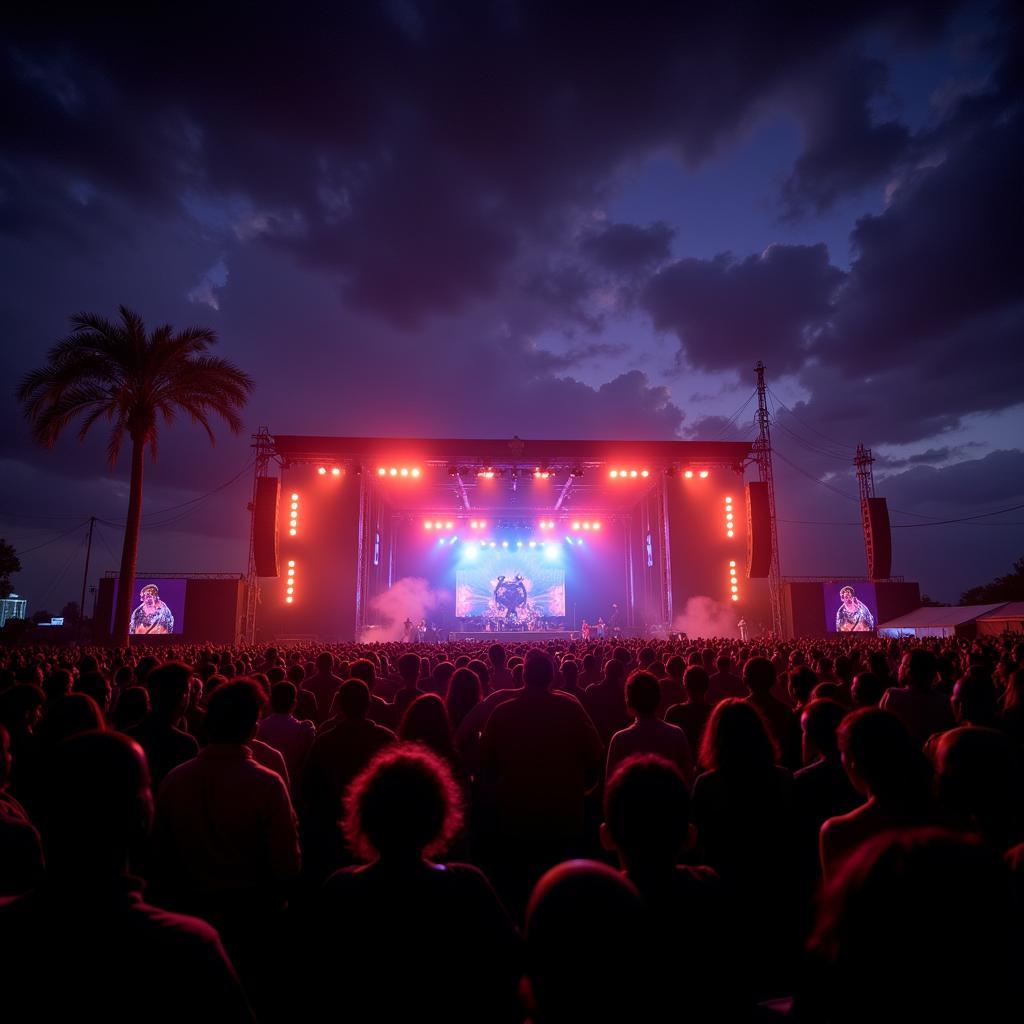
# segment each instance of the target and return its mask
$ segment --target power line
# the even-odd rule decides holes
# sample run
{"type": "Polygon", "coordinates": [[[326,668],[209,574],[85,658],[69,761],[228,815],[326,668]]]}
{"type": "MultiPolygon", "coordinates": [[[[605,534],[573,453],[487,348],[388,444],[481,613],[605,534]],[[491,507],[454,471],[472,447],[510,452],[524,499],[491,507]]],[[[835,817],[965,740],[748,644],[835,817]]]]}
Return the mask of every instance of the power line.
{"type": "Polygon", "coordinates": [[[81,529],[88,524],[88,519],[66,530],[35,546],[18,552],[19,557],[25,555],[29,554],[49,545],[76,531],[81,529]]]}

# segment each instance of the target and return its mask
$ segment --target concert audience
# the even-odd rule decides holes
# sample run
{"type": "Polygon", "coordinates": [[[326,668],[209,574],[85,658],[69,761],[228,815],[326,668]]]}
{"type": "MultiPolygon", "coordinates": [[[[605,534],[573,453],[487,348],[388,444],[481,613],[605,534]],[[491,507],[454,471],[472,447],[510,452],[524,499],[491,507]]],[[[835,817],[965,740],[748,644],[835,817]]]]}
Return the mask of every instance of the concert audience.
{"type": "Polygon", "coordinates": [[[905,638],[844,635],[803,641],[599,638],[527,644],[462,642],[209,647],[155,643],[127,649],[30,645],[0,648],[0,1011],[10,1020],[75,1016],[297,1020],[331,1010],[343,1019],[548,1020],[791,1020],[821,1024],[866,1019],[1011,1019],[1018,1015],[1024,861],[1024,645],[1015,637],[905,638]],[[150,837],[150,771],[158,784],[155,835],[150,837]],[[683,743],[700,758],[693,785],[683,743]],[[512,922],[525,924],[525,960],[512,922]]]}

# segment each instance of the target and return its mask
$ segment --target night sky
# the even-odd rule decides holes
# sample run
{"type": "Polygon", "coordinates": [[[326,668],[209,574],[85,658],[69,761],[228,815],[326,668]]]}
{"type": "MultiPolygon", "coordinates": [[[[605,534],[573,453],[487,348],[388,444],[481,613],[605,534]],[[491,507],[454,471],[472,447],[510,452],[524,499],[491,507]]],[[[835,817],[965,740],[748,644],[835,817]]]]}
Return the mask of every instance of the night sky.
{"type": "MultiPolygon", "coordinates": [[[[3,314],[0,533],[24,552],[15,587],[33,611],[79,598],[85,517],[124,518],[127,464],[107,470],[102,431],[80,446],[73,431],[50,453],[33,447],[12,394],[16,383],[66,331],[70,313],[134,307],[151,323],[204,324],[219,332],[219,350],[257,380],[245,425],[285,433],[525,437],[752,438],[754,362],[765,361],[773,394],[783,575],[864,573],[852,455],[859,440],[875,450],[877,488],[894,510],[894,572],[919,580],[930,596],[954,601],[963,589],[1003,573],[1024,553],[1024,509],[956,526],[926,524],[1024,504],[1024,271],[1020,254],[1024,224],[1024,17],[1014,3],[661,4],[386,0],[309,9],[178,3],[128,19],[102,5],[33,5],[3,26],[0,191],[3,314]]],[[[250,441],[221,430],[216,448],[185,422],[163,431],[159,462],[148,466],[140,571],[245,570],[250,441]]],[[[117,565],[121,531],[100,526],[92,577],[117,565]]]]}

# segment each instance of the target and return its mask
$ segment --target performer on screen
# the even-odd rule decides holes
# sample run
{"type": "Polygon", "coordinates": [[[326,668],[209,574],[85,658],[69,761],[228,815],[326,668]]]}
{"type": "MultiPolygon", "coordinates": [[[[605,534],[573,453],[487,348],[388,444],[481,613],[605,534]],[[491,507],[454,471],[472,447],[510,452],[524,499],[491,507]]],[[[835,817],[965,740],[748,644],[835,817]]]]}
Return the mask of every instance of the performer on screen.
{"type": "Polygon", "coordinates": [[[174,619],[170,608],[160,600],[158,588],[153,584],[148,584],[140,590],[141,604],[132,613],[129,630],[130,634],[171,634],[174,628],[174,619]]]}
{"type": "Polygon", "coordinates": [[[845,585],[840,591],[841,604],[836,615],[836,632],[869,632],[874,630],[875,626],[873,615],[865,604],[856,597],[853,588],[845,585]]]}

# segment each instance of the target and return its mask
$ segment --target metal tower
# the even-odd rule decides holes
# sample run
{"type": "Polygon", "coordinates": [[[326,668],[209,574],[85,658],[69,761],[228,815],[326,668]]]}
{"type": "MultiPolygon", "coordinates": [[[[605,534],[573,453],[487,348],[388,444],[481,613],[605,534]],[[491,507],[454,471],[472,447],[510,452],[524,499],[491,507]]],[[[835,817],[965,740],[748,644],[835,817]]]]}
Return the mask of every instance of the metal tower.
{"type": "Polygon", "coordinates": [[[755,368],[758,403],[758,417],[759,435],[753,446],[754,457],[758,470],[759,480],[767,485],[770,517],[769,530],[771,558],[769,572],[769,590],[773,631],[778,638],[784,635],[784,621],[781,590],[781,579],[776,522],[776,513],[769,412],[767,404],[767,389],[765,381],[765,365],[759,360],[755,368]]]}
{"type": "Polygon", "coordinates": [[[255,642],[256,620],[256,612],[260,597],[259,578],[256,573],[255,554],[256,510],[256,491],[259,479],[266,475],[273,455],[273,440],[267,427],[260,427],[258,432],[253,437],[253,447],[255,451],[253,489],[248,509],[250,513],[250,531],[249,550],[244,599],[244,609],[242,621],[242,641],[250,644],[255,642]]]}
{"type": "Polygon", "coordinates": [[[871,528],[869,499],[875,498],[875,493],[872,466],[874,459],[871,451],[862,442],[857,445],[854,461],[858,485],[861,518],[868,575],[871,576],[875,563],[873,545],[873,532],[871,528]]]}

